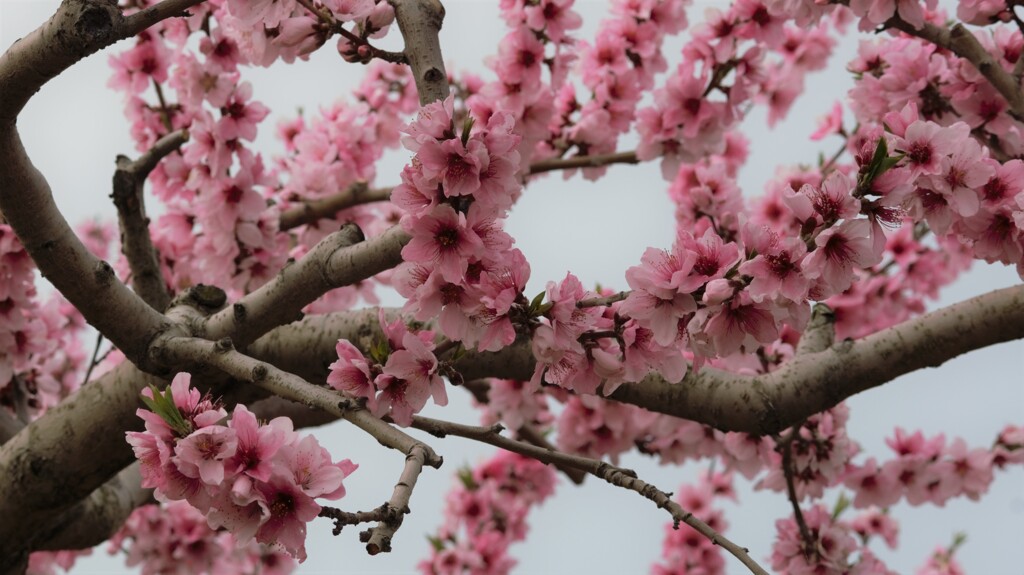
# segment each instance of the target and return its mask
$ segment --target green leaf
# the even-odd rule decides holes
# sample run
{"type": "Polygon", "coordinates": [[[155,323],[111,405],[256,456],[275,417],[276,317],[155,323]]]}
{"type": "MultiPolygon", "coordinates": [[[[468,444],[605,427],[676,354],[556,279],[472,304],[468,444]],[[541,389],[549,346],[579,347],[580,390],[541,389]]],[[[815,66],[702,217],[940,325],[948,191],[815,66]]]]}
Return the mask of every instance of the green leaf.
{"type": "Polygon", "coordinates": [[[369,351],[370,353],[370,358],[374,363],[381,364],[387,363],[386,362],[390,352],[390,346],[386,338],[375,338],[372,343],[369,351]]]}
{"type": "Polygon", "coordinates": [[[178,408],[174,403],[172,392],[169,387],[162,392],[154,386],[150,384],[149,388],[153,394],[152,398],[142,396],[143,402],[152,412],[156,414],[167,423],[169,427],[181,436],[188,436],[193,430],[191,424],[185,420],[178,408]]]}
{"type": "Polygon", "coordinates": [[[468,116],[464,123],[462,133],[461,140],[464,146],[466,146],[471,133],[472,128],[475,122],[475,120],[472,116],[468,116]]]}
{"type": "Polygon", "coordinates": [[[435,552],[441,552],[444,548],[444,542],[439,538],[432,536],[427,535],[427,538],[433,548],[435,552]]]}
{"type": "Polygon", "coordinates": [[[833,521],[837,520],[842,513],[850,506],[851,502],[846,496],[844,492],[841,492],[833,510],[831,516],[833,521]]]}
{"type": "Polygon", "coordinates": [[[467,490],[474,491],[478,489],[479,487],[475,480],[471,469],[467,467],[464,467],[459,469],[457,474],[459,479],[467,490]]]}
{"type": "Polygon", "coordinates": [[[531,311],[539,309],[540,306],[546,293],[547,292],[543,291],[533,298],[530,304],[530,309],[531,311]]]}

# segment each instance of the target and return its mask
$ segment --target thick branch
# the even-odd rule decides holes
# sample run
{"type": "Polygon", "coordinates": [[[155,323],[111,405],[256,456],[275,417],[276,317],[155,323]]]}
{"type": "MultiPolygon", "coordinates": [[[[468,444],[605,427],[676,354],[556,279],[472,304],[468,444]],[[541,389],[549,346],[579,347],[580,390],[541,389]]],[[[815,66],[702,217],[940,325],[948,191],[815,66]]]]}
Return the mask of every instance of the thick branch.
{"type": "Polygon", "coordinates": [[[739,546],[715,531],[704,522],[685,510],[666,493],[639,479],[634,471],[617,467],[601,461],[534,446],[523,442],[512,440],[501,435],[502,426],[483,427],[471,426],[433,419],[415,415],[413,426],[439,437],[453,435],[472,439],[549,464],[559,464],[582,470],[609,483],[638,493],[670,513],[677,528],[679,523],[685,523],[709,539],[715,544],[723,547],[737,558],[755,574],[767,575],[766,571],[750,558],[746,549],[739,546]]]}
{"type": "Polygon", "coordinates": [[[170,301],[170,294],[161,272],[159,260],[148,227],[149,221],[145,211],[144,188],[145,180],[161,159],[179,148],[188,138],[187,131],[181,130],[169,134],[157,141],[151,149],[134,161],[122,156],[117,157],[117,168],[114,175],[112,197],[117,208],[122,250],[131,268],[133,289],[145,302],[158,311],[165,310],[170,301]]]}
{"type": "Polygon", "coordinates": [[[323,239],[298,261],[288,264],[270,281],[244,297],[232,306],[212,315],[207,322],[205,336],[214,339],[231,336],[236,345],[242,348],[274,327],[291,322],[301,317],[301,309],[331,289],[349,284],[354,272],[359,280],[381,271],[373,267],[373,262],[365,258],[346,263],[355,269],[345,269],[346,275],[339,270],[333,259],[364,240],[362,232],[355,224],[347,224],[340,230],[323,239]]]}
{"type": "Polygon", "coordinates": [[[323,218],[331,218],[344,209],[363,204],[389,200],[392,188],[378,188],[370,189],[365,182],[356,182],[336,194],[323,198],[306,202],[282,212],[279,221],[279,227],[280,231],[286,231],[302,225],[309,224],[323,218]]]}
{"type": "Polygon", "coordinates": [[[53,531],[40,537],[41,543],[38,550],[86,549],[97,545],[108,539],[118,531],[135,508],[152,501],[152,489],[142,488],[139,463],[135,462],[127,467],[115,477],[96,490],[88,497],[62,514],[59,520],[53,523],[56,527],[53,531]]]}
{"type": "Polygon", "coordinates": [[[147,385],[160,385],[163,381],[140,372],[132,364],[125,363],[90,383],[36,420],[0,447],[0,517],[18,519],[0,521],[0,572],[4,572],[20,555],[33,548],[40,534],[48,532],[67,507],[87,497],[135,459],[131,449],[125,441],[124,431],[141,430],[143,422],[134,413],[140,407],[139,394],[147,385]]]}
{"type": "Polygon", "coordinates": [[[653,375],[639,383],[623,385],[612,395],[614,399],[671,415],[704,423],[725,431],[741,431],[762,435],[779,433],[813,414],[829,409],[850,396],[881,385],[907,373],[928,367],[935,367],[964,353],[998,343],[1024,338],[1024,286],[1016,286],[982,295],[908,321],[858,340],[840,342],[825,350],[796,357],[772,373],[756,376],[744,376],[708,369],[689,375],[677,385],[667,383],[653,375]]]}
{"type": "MultiPolygon", "coordinates": [[[[639,382],[624,384],[611,395],[612,399],[709,425],[724,431],[739,431],[762,435],[778,434],[809,416],[832,407],[852,395],[882,385],[906,373],[938,365],[967,352],[998,343],[1024,338],[1024,285],[985,294],[905,322],[856,341],[839,342],[822,351],[800,355],[771,373],[753,376],[730,373],[708,367],[687,375],[682,382],[673,385],[654,373],[639,382]]],[[[335,334],[350,333],[357,315],[334,314],[326,316],[314,316],[276,331],[273,337],[262,341],[258,353],[314,379],[324,378],[334,352],[335,334]],[[302,337],[304,329],[317,334],[316,338],[302,337]]],[[[535,367],[529,342],[519,342],[495,353],[467,353],[454,366],[468,380],[489,377],[529,380],[535,367]]]]}
{"type": "Polygon", "coordinates": [[[449,96],[449,88],[438,36],[445,14],[444,8],[439,0],[388,0],[394,9],[397,22],[405,42],[404,52],[412,69],[419,96],[420,104],[425,105],[439,100],[443,100],[449,96]]]}
{"type": "Polygon", "coordinates": [[[28,158],[15,125],[18,114],[30,98],[43,84],[86,56],[121,39],[129,37],[163,19],[180,14],[201,0],[167,0],[127,18],[123,17],[115,3],[102,0],[66,0],[47,22],[13,45],[0,59],[0,141],[0,209],[41,271],[68,300],[83,313],[86,319],[134,361],[142,360],[149,341],[164,323],[163,317],[119,282],[108,264],[94,257],[74,234],[54,203],[49,185],[28,158]]]}

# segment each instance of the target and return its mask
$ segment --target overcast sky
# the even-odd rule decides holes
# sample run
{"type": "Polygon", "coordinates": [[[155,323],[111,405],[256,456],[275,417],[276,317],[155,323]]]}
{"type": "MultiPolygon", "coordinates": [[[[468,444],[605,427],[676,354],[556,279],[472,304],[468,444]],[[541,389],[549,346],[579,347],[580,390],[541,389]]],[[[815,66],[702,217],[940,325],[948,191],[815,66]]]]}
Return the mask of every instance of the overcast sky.
{"type": "MultiPolygon", "coordinates": [[[[533,268],[530,295],[571,270],[587,284],[624,288],[623,270],[637,263],[646,246],[669,247],[674,235],[672,211],[657,164],[613,167],[607,177],[596,183],[550,177],[530,185],[506,224],[533,268]]],[[[916,373],[851,399],[850,433],[869,454],[889,458],[884,442],[894,426],[963,437],[972,445],[988,445],[1006,423],[1024,421],[1024,343],[1014,342],[976,352],[938,369],[916,373]]],[[[72,223],[88,217],[112,217],[115,212],[107,197],[116,153],[135,154],[121,109],[121,95],[107,90],[107,51],[84,61],[44,87],[23,112],[19,126],[29,154],[51,183],[59,204],[72,223]]],[[[556,496],[530,516],[530,538],[512,549],[522,574],[598,574],[644,573],[659,556],[667,514],[640,497],[590,478],[582,488],[561,480],[556,496]]],[[[1024,537],[1024,470],[998,474],[990,493],[980,504],[956,499],[945,508],[896,506],[894,514],[902,526],[900,551],[877,548],[878,555],[900,573],[910,573],[938,544],[949,544],[955,532],[965,531],[970,537],[958,556],[970,574],[1020,575],[1020,544],[1024,537]]],[[[457,467],[483,459],[491,450],[463,439],[428,440],[447,462],[442,470],[425,470],[415,491],[410,514],[394,541],[394,554],[368,558],[351,527],[334,539],[326,519],[309,526],[309,558],[298,573],[410,573],[427,552],[426,536],[439,525],[445,492],[457,467]]],[[[832,70],[812,77],[790,120],[769,132],[762,111],[754,112],[744,126],[754,145],[739,182],[748,196],[757,195],[777,164],[815,161],[819,151],[830,153],[840,143],[835,138],[816,144],[808,140],[816,121],[851,85],[843,66],[857,45],[849,40],[837,56],[832,70]]],[[[277,118],[292,115],[299,106],[311,110],[346,94],[358,81],[362,68],[342,62],[329,47],[307,62],[244,73],[255,86],[255,97],[271,107],[274,115],[262,126],[259,148],[267,154],[280,150],[271,133],[277,118]]],[[[373,508],[389,497],[404,458],[381,449],[372,438],[343,425],[332,425],[316,433],[337,459],[347,457],[363,466],[346,482],[349,495],[340,502],[348,510],[373,508]]],[[[481,56],[495,51],[494,41],[505,33],[493,0],[445,0],[447,16],[441,40],[450,68],[483,71],[481,56]]],[[[751,492],[740,480],[740,504],[725,506],[730,526],[725,535],[750,548],[753,558],[766,562],[774,535],[774,521],[790,514],[789,504],[781,495],[751,492]]],[[[44,21],[56,7],[57,0],[0,0],[0,49],[44,21]]],[[[943,292],[941,306],[1021,281],[1012,270],[979,262],[971,273],[943,292]]],[[[630,455],[621,464],[638,470],[640,477],[670,492],[692,477],[701,467],[660,467],[647,458],[630,455]]],[[[426,414],[469,423],[477,422],[466,397],[452,389],[452,406],[426,414]]],[[[80,561],[75,573],[127,572],[101,548],[92,558],[80,561]]],[[[408,152],[391,153],[378,170],[380,185],[395,183],[408,152]]],[[[577,1],[588,31],[593,31],[608,9],[605,1],[577,1]]],[[[704,1],[691,10],[691,20],[699,19],[704,7],[724,4],[704,1]]],[[[669,57],[678,58],[680,38],[667,47],[669,57]]],[[[728,573],[742,573],[746,570],[728,557],[728,573]]],[[[831,506],[838,494],[832,490],[824,501],[831,506]]]]}

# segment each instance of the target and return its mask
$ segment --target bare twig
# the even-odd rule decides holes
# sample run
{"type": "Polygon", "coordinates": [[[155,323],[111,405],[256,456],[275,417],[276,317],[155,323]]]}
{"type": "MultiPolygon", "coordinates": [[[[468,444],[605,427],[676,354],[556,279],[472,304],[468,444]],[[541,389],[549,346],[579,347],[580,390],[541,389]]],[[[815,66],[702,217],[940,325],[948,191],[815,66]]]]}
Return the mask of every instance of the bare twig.
{"type": "Polygon", "coordinates": [[[305,202],[281,212],[278,228],[282,231],[286,231],[302,225],[309,224],[323,218],[329,218],[343,210],[357,205],[390,200],[391,188],[379,188],[369,189],[366,182],[359,181],[349,186],[336,194],[323,198],[305,202]]]}
{"type": "Polygon", "coordinates": [[[634,150],[609,154],[588,156],[578,156],[567,158],[560,158],[545,160],[533,163],[529,167],[529,176],[550,171],[580,168],[590,168],[601,167],[617,163],[634,164],[640,163],[634,150]]]}
{"type": "MultiPolygon", "coordinates": [[[[517,429],[512,430],[519,438],[533,445],[546,449],[556,449],[537,429],[528,423],[525,423],[517,429]]],[[[474,380],[463,383],[463,387],[472,394],[478,403],[483,404],[489,403],[489,393],[490,387],[485,380],[474,380]]],[[[580,470],[560,464],[554,464],[562,472],[575,484],[579,485],[583,483],[587,473],[580,470]]]]}
{"type": "Polygon", "coordinates": [[[781,462],[787,489],[788,498],[791,503],[796,521],[803,543],[803,553],[806,559],[813,554],[820,558],[820,551],[809,529],[803,516],[795,489],[792,455],[792,444],[802,424],[797,424],[791,428],[790,432],[784,437],[778,440],[776,449],[781,452],[782,458],[781,462]]]}
{"type": "Polygon", "coordinates": [[[104,339],[102,333],[97,333],[97,337],[93,352],[87,369],[82,381],[82,385],[84,385],[88,382],[95,367],[99,361],[99,353],[102,342],[104,339]]]}
{"type": "Polygon", "coordinates": [[[111,195],[117,208],[122,250],[131,268],[133,289],[145,302],[158,311],[163,311],[170,302],[170,294],[160,269],[159,259],[148,228],[149,221],[145,211],[144,190],[145,180],[161,159],[179,148],[189,138],[186,130],[180,130],[171,133],[158,140],[151,149],[134,161],[119,155],[113,181],[113,191],[111,195]]]}
{"type": "Polygon", "coordinates": [[[388,502],[374,509],[369,511],[346,512],[334,507],[324,506],[319,513],[319,517],[329,518],[334,522],[335,526],[332,532],[335,536],[340,534],[344,526],[365,523],[383,521],[390,513],[388,502]]]}
{"type": "Polygon", "coordinates": [[[421,444],[413,447],[406,457],[406,462],[399,479],[394,488],[391,499],[385,504],[387,509],[384,516],[376,526],[360,533],[360,541],[366,543],[367,552],[371,555],[390,552],[392,539],[402,523],[405,515],[410,513],[409,503],[412,493],[427,457],[426,446],[421,444]]]}
{"type": "Polygon", "coordinates": [[[612,295],[582,300],[578,301],[576,305],[578,308],[582,308],[604,306],[608,306],[614,303],[625,300],[629,295],[630,291],[622,291],[612,295]]]}
{"type": "Polygon", "coordinates": [[[597,460],[543,448],[507,438],[500,434],[503,428],[499,425],[488,427],[471,426],[414,415],[413,426],[438,437],[453,435],[482,442],[550,464],[558,463],[584,471],[609,483],[638,493],[669,512],[676,527],[683,522],[736,557],[754,574],[767,575],[766,571],[749,556],[748,551],[715,531],[704,522],[685,510],[666,493],[638,478],[635,472],[597,460]]]}

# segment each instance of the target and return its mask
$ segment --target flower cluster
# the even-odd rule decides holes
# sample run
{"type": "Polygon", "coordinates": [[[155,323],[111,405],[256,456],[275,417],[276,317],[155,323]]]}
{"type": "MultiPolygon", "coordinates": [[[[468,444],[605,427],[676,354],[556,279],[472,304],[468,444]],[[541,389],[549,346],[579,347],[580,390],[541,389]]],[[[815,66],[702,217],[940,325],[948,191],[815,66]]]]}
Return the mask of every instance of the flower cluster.
{"type": "Polygon", "coordinates": [[[535,460],[500,450],[495,456],[471,470],[467,469],[459,473],[459,484],[448,495],[444,522],[438,533],[430,538],[433,546],[431,556],[419,564],[419,571],[424,575],[504,575],[510,572],[516,561],[507,554],[511,544],[524,539],[527,532],[526,516],[533,507],[540,504],[554,492],[555,474],[550,467],[535,460]]]}
{"type": "Polygon", "coordinates": [[[693,162],[710,154],[722,153],[725,145],[724,134],[738,124],[745,114],[744,105],[756,100],[764,101],[769,107],[769,123],[773,124],[785,114],[803,88],[804,77],[808,72],[823,68],[835,42],[830,27],[842,28],[845,21],[843,8],[832,8],[834,14],[829,20],[812,25],[789,22],[792,18],[801,19],[801,14],[777,1],[743,0],[734,3],[726,12],[709,11],[708,21],[693,30],[692,38],[684,49],[684,59],[661,87],[654,90],[654,104],[637,112],[637,128],[641,141],[636,155],[644,161],[662,157],[662,173],[666,179],[672,180],[682,162],[693,162]],[[774,50],[780,57],[770,62],[767,57],[774,50]],[[725,99],[712,98],[720,92],[725,99]]]}
{"type": "Polygon", "coordinates": [[[331,462],[330,454],[311,436],[302,437],[293,430],[291,420],[280,417],[262,425],[244,405],[235,406],[230,420],[225,425],[226,410],[190,386],[191,375],[180,372],[164,393],[149,388],[142,393],[151,410],[139,409],[137,413],[146,423],[146,432],[127,432],[127,438],[141,464],[142,486],[156,489],[156,497],[163,501],[186,501],[205,515],[211,528],[227,528],[242,545],[252,540],[281,548],[300,561],[305,559],[306,524],[318,516],[321,507],[315,502],[315,498],[338,499],[346,493],[341,481],[358,467],[350,461],[331,462]]]}
{"type": "Polygon", "coordinates": [[[869,533],[863,530],[863,521],[853,522],[839,520],[836,513],[831,512],[824,505],[818,504],[809,509],[803,510],[802,514],[809,540],[805,538],[795,518],[780,519],[776,523],[777,538],[772,548],[771,567],[784,575],[812,575],[820,573],[859,573],[877,575],[895,575],[856,536],[869,533]]]}
{"type": "Polygon", "coordinates": [[[369,359],[348,340],[339,340],[335,348],[339,359],[329,366],[330,372],[327,381],[329,385],[356,398],[365,398],[367,407],[377,416],[389,415],[393,421],[402,426],[410,426],[414,414],[422,410],[428,397],[432,397],[435,404],[442,406],[447,405],[447,395],[438,360],[434,353],[434,332],[427,330],[412,332],[401,319],[389,323],[381,310],[379,320],[385,339],[376,341],[370,350],[369,359]]]}
{"type": "Polygon", "coordinates": [[[471,120],[457,134],[453,118],[453,98],[425,106],[415,121],[409,125],[402,143],[416,154],[402,172],[402,183],[392,192],[392,200],[405,211],[400,224],[412,237],[401,253],[405,262],[395,271],[394,286],[408,300],[404,309],[420,321],[438,318],[441,332],[448,338],[482,350],[497,350],[513,342],[516,336],[512,317],[524,311],[525,299],[521,293],[529,277],[529,266],[521,252],[511,247],[513,240],[500,225],[520,186],[515,177],[519,167],[519,156],[515,149],[518,141],[511,114],[494,112],[483,129],[474,130],[471,120]]]}
{"type": "Polygon", "coordinates": [[[343,36],[338,43],[338,51],[345,58],[354,61],[362,61],[368,54],[367,39],[385,36],[394,18],[394,12],[389,3],[383,0],[330,0],[317,3],[317,8],[325,12],[314,14],[294,0],[262,0],[255,2],[240,0],[226,0],[217,18],[225,28],[225,33],[237,42],[239,51],[251,63],[267,67],[279,59],[290,62],[297,58],[305,59],[311,52],[321,47],[334,32],[317,17],[326,15],[335,26],[352,23],[358,34],[359,43],[343,36]]]}
{"type": "MultiPolygon", "coordinates": [[[[80,387],[82,383],[82,373],[87,357],[80,338],[86,326],[81,314],[58,293],[41,302],[35,287],[35,265],[8,224],[0,224],[0,409],[12,412],[25,423],[36,418],[80,387]]],[[[83,231],[96,230],[95,241],[89,243],[100,252],[105,252],[110,242],[109,229],[88,226],[83,231]]]]}
{"type": "MultiPolygon", "coordinates": [[[[905,498],[911,505],[931,504],[942,506],[952,498],[962,496],[977,500],[985,493],[993,480],[994,462],[1003,448],[998,441],[993,449],[969,448],[963,440],[958,438],[947,444],[943,434],[927,439],[920,431],[910,434],[897,426],[894,438],[887,439],[886,443],[896,454],[895,458],[880,464],[873,457],[858,465],[852,465],[845,475],[844,484],[856,492],[855,507],[874,505],[887,508],[905,498]]],[[[1020,428],[1008,428],[1003,434],[1011,433],[1020,428]]],[[[1020,453],[1012,455],[1020,461],[1020,453]]]]}
{"type": "MultiPolygon", "coordinates": [[[[620,136],[629,131],[636,115],[636,108],[644,92],[654,86],[656,75],[668,68],[661,50],[665,36],[677,34],[687,26],[686,10],[690,1],[643,1],[617,0],[611,4],[614,17],[601,21],[593,43],[577,42],[581,81],[591,98],[582,104],[575,88],[570,82],[559,86],[555,101],[555,113],[549,126],[550,136],[536,148],[539,156],[563,156],[573,151],[580,155],[598,155],[614,152],[620,136]]],[[[595,167],[582,170],[586,178],[595,179],[603,175],[608,168],[595,167]]]]}
{"type": "Polygon", "coordinates": [[[148,505],[138,508],[129,516],[124,525],[110,540],[109,549],[111,554],[122,551],[126,554],[126,566],[141,566],[142,575],[234,575],[289,575],[296,566],[293,558],[287,554],[252,540],[240,545],[233,533],[212,529],[203,514],[184,501],[176,501],[163,505],[148,505]]]}

